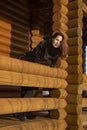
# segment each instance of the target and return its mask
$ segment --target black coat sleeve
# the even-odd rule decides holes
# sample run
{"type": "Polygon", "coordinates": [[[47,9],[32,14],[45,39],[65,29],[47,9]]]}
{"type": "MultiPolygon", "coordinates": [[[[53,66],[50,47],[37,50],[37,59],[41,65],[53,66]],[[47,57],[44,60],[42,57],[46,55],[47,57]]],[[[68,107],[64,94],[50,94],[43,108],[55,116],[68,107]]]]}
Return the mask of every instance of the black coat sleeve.
{"type": "Polygon", "coordinates": [[[35,62],[39,62],[43,60],[44,58],[45,51],[46,47],[46,43],[47,44],[45,40],[44,40],[38,44],[36,48],[34,48],[33,53],[35,62]]]}

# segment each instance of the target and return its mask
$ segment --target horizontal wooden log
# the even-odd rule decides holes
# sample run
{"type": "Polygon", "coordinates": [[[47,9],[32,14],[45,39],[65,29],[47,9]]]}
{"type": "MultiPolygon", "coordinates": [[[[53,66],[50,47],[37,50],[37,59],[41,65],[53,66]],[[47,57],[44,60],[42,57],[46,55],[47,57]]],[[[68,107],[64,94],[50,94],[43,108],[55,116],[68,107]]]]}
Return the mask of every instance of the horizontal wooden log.
{"type": "Polygon", "coordinates": [[[3,56],[10,57],[10,54],[5,52],[0,52],[0,55],[3,56]]]}
{"type": "Polygon", "coordinates": [[[75,85],[77,84],[69,84],[66,89],[66,91],[70,94],[82,94],[83,86],[83,84],[77,85],[79,84],[75,85]]]}
{"type": "Polygon", "coordinates": [[[79,18],[74,18],[76,19],[69,20],[68,23],[68,27],[70,28],[81,27],[82,29],[82,20],[79,18]]]}
{"type": "MultiPolygon", "coordinates": [[[[8,6],[6,6],[7,4],[5,4],[5,6],[4,5],[2,5],[2,8],[4,8],[4,10],[0,10],[1,15],[7,16],[10,17],[10,19],[14,19],[14,21],[19,22],[20,24],[28,26],[29,25],[28,21],[16,15],[16,18],[15,15],[13,14],[13,12],[11,12],[11,10],[9,10],[9,8],[7,9],[8,6]],[[9,12],[7,13],[7,11],[10,11],[10,13],[9,12]],[[4,6],[4,7],[3,7],[4,6]]],[[[4,4],[4,3],[1,3],[4,4]]]]}
{"type": "Polygon", "coordinates": [[[57,62],[57,67],[62,69],[66,69],[68,66],[68,64],[66,60],[64,59],[59,58],[57,62]]]}
{"type": "Polygon", "coordinates": [[[82,3],[82,9],[86,14],[87,12],[87,8],[86,4],[82,3]]]}
{"type": "Polygon", "coordinates": [[[22,54],[23,52],[28,50],[28,47],[26,46],[22,46],[15,44],[11,45],[7,45],[3,44],[0,42],[0,52],[3,52],[4,54],[4,52],[9,54],[13,53],[17,53],[17,51],[19,55],[20,51],[22,54]],[[10,46],[11,46],[11,47],[10,48],[10,46]],[[21,50],[18,50],[19,49],[21,50]]]}
{"type": "Polygon", "coordinates": [[[69,11],[68,15],[67,15],[70,20],[73,19],[77,18],[81,18],[82,20],[83,16],[83,13],[81,9],[77,9],[75,10],[69,11]]]}
{"type": "Polygon", "coordinates": [[[56,4],[54,4],[53,9],[53,13],[58,12],[60,12],[66,15],[68,12],[68,11],[67,7],[61,4],[62,5],[56,4]]]}
{"type": "Polygon", "coordinates": [[[68,56],[67,61],[69,65],[75,65],[82,64],[82,56],[80,55],[75,55],[71,56],[68,56]]]}
{"type": "Polygon", "coordinates": [[[83,86],[82,90],[85,91],[87,91],[87,83],[84,83],[83,81],[83,86]]]}
{"type": "MultiPolygon", "coordinates": [[[[28,44],[28,39],[24,39],[21,37],[16,36],[12,35],[11,40],[16,42],[20,42],[20,43],[25,45],[28,44]]],[[[9,37],[8,36],[8,38],[9,38],[9,37]]]]}
{"type": "Polygon", "coordinates": [[[11,38],[11,32],[7,30],[0,28],[0,36],[4,36],[8,38],[11,38]]]}
{"type": "Polygon", "coordinates": [[[50,93],[52,97],[62,98],[66,98],[67,94],[67,91],[64,89],[54,89],[53,91],[52,89],[50,93]]]}
{"type": "Polygon", "coordinates": [[[48,98],[0,98],[0,114],[5,114],[16,113],[23,112],[34,111],[49,110],[56,109],[65,108],[67,104],[65,100],[64,99],[48,98]],[[3,105],[3,110],[2,108],[3,105]]]}
{"type": "Polygon", "coordinates": [[[73,46],[69,47],[68,54],[69,56],[72,55],[70,56],[75,55],[82,55],[82,45],[81,44],[78,46],[73,46]]]}
{"type": "Polygon", "coordinates": [[[73,104],[67,104],[67,105],[65,109],[67,113],[72,115],[76,115],[79,114],[77,115],[81,114],[82,110],[82,109],[81,105],[73,104]]]}
{"type": "Polygon", "coordinates": [[[58,30],[56,29],[60,28],[64,30],[67,31],[68,29],[67,25],[63,23],[61,23],[58,21],[57,21],[53,23],[52,28],[54,30],[58,30]],[[58,24],[58,22],[59,22],[59,23],[58,24]]]}
{"type": "MultiPolygon", "coordinates": [[[[7,22],[0,20],[0,30],[5,30],[9,32],[13,35],[15,33],[17,36],[19,34],[20,35],[24,37],[24,38],[28,38],[28,35],[25,33],[17,30],[11,27],[11,24],[7,22]]],[[[1,37],[0,40],[1,42],[1,37]]],[[[8,38],[7,40],[9,40],[8,38]]]]}
{"type": "Polygon", "coordinates": [[[33,29],[31,32],[33,36],[35,36],[40,35],[40,31],[37,29],[38,30],[33,29]]]}
{"type": "MultiPolygon", "coordinates": [[[[68,4],[68,0],[60,0],[60,3],[64,5],[67,5],[68,4]]],[[[59,3],[59,0],[53,0],[54,5],[55,4],[59,3]]]]}
{"type": "Polygon", "coordinates": [[[80,8],[82,8],[82,2],[80,1],[73,1],[69,3],[68,6],[69,11],[70,10],[74,10],[80,8]]]}
{"type": "Polygon", "coordinates": [[[83,83],[83,79],[82,74],[72,74],[67,76],[67,80],[69,84],[82,84],[83,83]]]}
{"type": "Polygon", "coordinates": [[[80,27],[77,28],[77,27],[73,28],[72,28],[67,31],[68,36],[71,37],[82,36],[82,28],[80,27]]]}
{"type": "Polygon", "coordinates": [[[87,98],[82,98],[82,107],[87,107],[87,98]]]}
{"type": "MultiPolygon", "coordinates": [[[[2,3],[4,2],[0,2],[1,7],[3,7],[4,5],[4,10],[8,11],[7,10],[9,11],[7,12],[11,12],[14,16],[16,13],[16,17],[18,17],[23,18],[24,16],[23,22],[25,20],[29,20],[28,14],[23,11],[23,14],[19,8],[21,7],[17,8],[17,6],[15,11],[15,7],[10,4],[9,3],[10,2],[6,2],[2,3]],[[6,7],[7,4],[9,5],[7,6],[6,7]],[[5,3],[5,5],[3,4],[5,3]]],[[[19,2],[21,5],[24,4],[24,9],[25,7],[25,6],[27,3],[26,4],[21,2],[19,2]]],[[[17,2],[17,4],[18,4],[18,3],[17,2]]]]}
{"type": "Polygon", "coordinates": [[[82,64],[78,64],[80,65],[69,65],[66,70],[68,70],[66,71],[70,74],[74,74],[72,73],[77,74],[82,74],[82,64]]]}
{"type": "Polygon", "coordinates": [[[10,54],[11,50],[9,46],[5,46],[4,44],[0,44],[0,52],[1,52],[5,53],[3,52],[10,54]]]}
{"type": "Polygon", "coordinates": [[[83,83],[87,83],[87,75],[85,74],[83,74],[83,83]]]}
{"type": "Polygon", "coordinates": [[[40,36],[32,36],[31,39],[34,44],[35,40],[39,45],[39,42],[43,40],[40,36]]]}
{"type": "Polygon", "coordinates": [[[72,94],[68,94],[68,96],[66,98],[67,103],[74,104],[81,104],[82,102],[82,97],[79,93],[79,95],[72,94]]]}
{"type": "Polygon", "coordinates": [[[67,16],[63,14],[59,14],[58,12],[55,12],[52,17],[53,22],[55,22],[59,20],[59,18],[61,23],[65,23],[65,25],[68,21],[68,20],[67,16]]]}
{"type": "Polygon", "coordinates": [[[54,78],[48,77],[37,75],[38,76],[30,74],[20,73],[15,72],[7,71],[0,70],[0,75],[1,73],[0,80],[0,85],[8,85],[26,87],[26,86],[29,87],[29,86],[33,87],[48,88],[66,88],[67,84],[67,83],[64,79],[54,78]]]}
{"type": "Polygon", "coordinates": [[[65,121],[63,120],[58,120],[60,121],[53,119],[37,119],[33,121],[28,121],[23,123],[19,123],[15,124],[15,122],[12,126],[12,124],[7,126],[5,125],[4,127],[0,127],[0,130],[9,130],[7,129],[12,130],[21,130],[19,129],[27,130],[31,130],[29,129],[36,130],[34,129],[43,130],[55,130],[59,129],[63,130],[66,129],[67,125],[65,121]]]}
{"type": "Polygon", "coordinates": [[[24,52],[20,51],[16,51],[12,50],[10,54],[9,51],[3,48],[2,47],[2,51],[1,49],[0,52],[1,56],[6,56],[11,57],[9,56],[16,58],[24,52]]]}
{"type": "Polygon", "coordinates": [[[67,114],[65,110],[63,109],[57,109],[59,110],[55,109],[57,110],[50,110],[50,117],[54,119],[62,120],[66,118],[67,114]]]}
{"type": "Polygon", "coordinates": [[[10,54],[10,57],[14,58],[18,58],[19,56],[20,55],[24,52],[20,50],[18,51],[16,51],[12,50],[10,54]]]}
{"type": "Polygon", "coordinates": [[[81,36],[76,37],[78,36],[74,37],[72,37],[67,40],[68,45],[71,46],[82,45],[82,40],[81,36]]]}
{"type": "MultiPolygon", "coordinates": [[[[28,49],[28,45],[27,44],[23,45],[25,44],[18,45],[20,44],[13,42],[9,39],[5,37],[1,36],[0,37],[0,44],[2,45],[3,43],[3,46],[6,46],[10,48],[10,50],[11,50],[10,46],[18,49],[20,48],[21,49],[24,51],[26,51],[28,49]]],[[[2,49],[2,48],[1,47],[1,49],[2,49]]]]}
{"type": "Polygon", "coordinates": [[[0,28],[6,28],[4,29],[9,30],[10,33],[11,31],[11,24],[7,22],[0,20],[0,28]]]}
{"type": "Polygon", "coordinates": [[[32,42],[32,48],[35,48],[38,44],[38,42],[32,42]]]}
{"type": "Polygon", "coordinates": [[[70,125],[81,125],[82,124],[82,120],[81,116],[83,115],[79,114],[81,115],[68,115],[66,118],[66,122],[70,125]]]}
{"type": "Polygon", "coordinates": [[[20,8],[21,11],[26,13],[27,15],[29,12],[28,7],[27,9],[25,5],[27,4],[26,2],[26,0],[23,4],[21,0],[21,6],[19,1],[17,4],[16,1],[9,1],[9,3],[13,6],[14,4],[14,6],[18,11],[20,8]]]}
{"type": "Polygon", "coordinates": [[[0,66],[0,70],[4,70],[18,72],[24,73],[37,75],[41,75],[51,77],[55,77],[66,78],[67,76],[67,72],[64,70],[60,68],[54,68],[47,66],[35,63],[25,61],[12,58],[8,57],[0,56],[0,64],[1,62],[0,66]]]}

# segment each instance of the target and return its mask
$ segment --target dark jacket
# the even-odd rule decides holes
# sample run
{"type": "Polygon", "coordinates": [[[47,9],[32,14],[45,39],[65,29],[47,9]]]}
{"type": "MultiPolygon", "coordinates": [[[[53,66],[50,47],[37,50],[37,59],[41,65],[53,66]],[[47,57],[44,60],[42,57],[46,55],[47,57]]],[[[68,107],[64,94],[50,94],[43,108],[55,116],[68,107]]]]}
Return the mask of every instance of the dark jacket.
{"type": "Polygon", "coordinates": [[[52,67],[57,65],[56,64],[58,57],[60,57],[61,53],[60,47],[58,48],[54,48],[52,44],[52,40],[49,38],[47,39],[46,39],[42,41],[31,51],[23,53],[19,58],[23,60],[34,62],[50,66],[52,67]]]}

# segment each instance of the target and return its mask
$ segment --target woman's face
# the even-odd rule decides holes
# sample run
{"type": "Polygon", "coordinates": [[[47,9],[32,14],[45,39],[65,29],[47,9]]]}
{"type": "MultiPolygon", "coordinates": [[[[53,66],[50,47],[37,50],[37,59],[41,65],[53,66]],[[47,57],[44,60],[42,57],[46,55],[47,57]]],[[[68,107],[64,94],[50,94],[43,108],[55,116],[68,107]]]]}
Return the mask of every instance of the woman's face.
{"type": "Polygon", "coordinates": [[[52,43],[54,48],[58,48],[60,45],[63,39],[62,36],[59,35],[55,38],[54,38],[52,43]]]}

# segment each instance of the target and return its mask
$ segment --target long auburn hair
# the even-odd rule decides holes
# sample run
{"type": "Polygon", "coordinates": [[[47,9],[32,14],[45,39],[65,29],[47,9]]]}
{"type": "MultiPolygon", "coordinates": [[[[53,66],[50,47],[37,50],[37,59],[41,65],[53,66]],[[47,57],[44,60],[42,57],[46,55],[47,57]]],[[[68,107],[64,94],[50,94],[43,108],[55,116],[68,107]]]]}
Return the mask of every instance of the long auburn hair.
{"type": "Polygon", "coordinates": [[[56,38],[58,36],[62,36],[63,40],[62,38],[62,43],[60,44],[61,54],[62,59],[63,58],[67,57],[68,51],[68,47],[64,34],[61,32],[55,32],[57,33],[53,34],[52,39],[56,38]]]}

